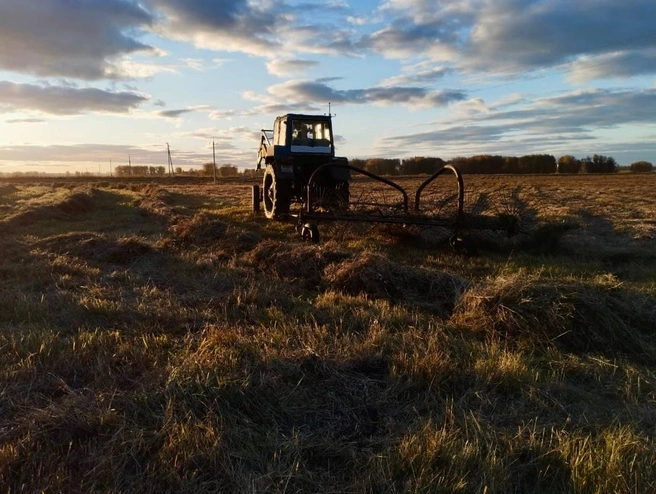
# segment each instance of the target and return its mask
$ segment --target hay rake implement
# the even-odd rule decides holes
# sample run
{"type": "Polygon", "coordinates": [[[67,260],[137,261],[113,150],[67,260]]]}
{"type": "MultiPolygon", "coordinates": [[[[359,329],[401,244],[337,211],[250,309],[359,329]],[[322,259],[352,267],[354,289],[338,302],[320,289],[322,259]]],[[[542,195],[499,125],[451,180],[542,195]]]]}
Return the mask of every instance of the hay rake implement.
{"type": "Polygon", "coordinates": [[[389,224],[420,231],[423,237],[447,240],[454,249],[467,252],[472,249],[471,232],[477,231],[503,238],[510,238],[524,233],[522,203],[517,190],[506,190],[504,194],[481,191],[466,194],[463,177],[459,170],[451,165],[445,165],[418,185],[411,195],[397,182],[351,165],[342,163],[328,163],[317,168],[309,178],[300,211],[289,215],[296,220],[297,230],[303,239],[314,242],[319,242],[319,223],[334,223],[389,224]],[[334,167],[348,170],[351,175],[349,196],[336,195],[334,189],[322,187],[318,178],[334,167]],[[501,205],[499,199],[507,199],[501,205]]]}

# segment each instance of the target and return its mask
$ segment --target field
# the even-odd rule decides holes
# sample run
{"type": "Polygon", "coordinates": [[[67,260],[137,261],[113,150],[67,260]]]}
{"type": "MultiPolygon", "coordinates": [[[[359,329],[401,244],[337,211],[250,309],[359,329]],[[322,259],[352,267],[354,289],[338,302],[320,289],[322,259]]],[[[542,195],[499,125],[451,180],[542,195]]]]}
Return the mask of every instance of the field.
{"type": "Polygon", "coordinates": [[[514,239],[472,232],[477,255],[458,255],[442,242],[397,228],[321,226],[322,242],[303,244],[291,223],[268,221],[249,212],[250,182],[116,181],[0,183],[0,484],[5,492],[160,492],[485,493],[656,493],[656,174],[607,176],[493,177],[465,176],[469,206],[476,190],[519,190],[531,228],[514,239]]]}

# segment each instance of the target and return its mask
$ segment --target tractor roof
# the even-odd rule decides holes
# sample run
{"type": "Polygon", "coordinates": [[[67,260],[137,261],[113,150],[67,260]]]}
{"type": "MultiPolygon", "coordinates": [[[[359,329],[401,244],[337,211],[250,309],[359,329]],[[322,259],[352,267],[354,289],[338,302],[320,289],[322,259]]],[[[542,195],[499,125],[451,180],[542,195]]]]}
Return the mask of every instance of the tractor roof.
{"type": "Polygon", "coordinates": [[[327,120],[325,121],[331,120],[331,117],[327,115],[319,115],[297,114],[293,114],[291,113],[277,118],[287,119],[310,120],[327,120]]]}

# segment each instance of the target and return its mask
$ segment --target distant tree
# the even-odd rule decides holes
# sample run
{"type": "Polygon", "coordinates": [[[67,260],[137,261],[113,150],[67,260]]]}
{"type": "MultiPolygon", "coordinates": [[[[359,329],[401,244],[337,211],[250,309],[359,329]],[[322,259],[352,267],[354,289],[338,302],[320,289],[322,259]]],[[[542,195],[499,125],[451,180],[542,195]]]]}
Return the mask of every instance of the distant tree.
{"type": "Polygon", "coordinates": [[[445,165],[444,160],[434,157],[415,157],[411,158],[405,159],[400,163],[399,173],[404,175],[427,174],[433,174],[445,165]]]}
{"type": "Polygon", "coordinates": [[[576,159],[573,155],[562,155],[558,160],[558,172],[567,174],[580,173],[582,164],[580,160],[576,159]]]}
{"type": "Polygon", "coordinates": [[[645,161],[638,161],[636,162],[635,162],[630,165],[630,169],[631,171],[636,173],[651,172],[653,171],[653,167],[652,163],[645,161]]]}
{"type": "Polygon", "coordinates": [[[114,170],[117,177],[124,177],[132,175],[132,171],[130,166],[126,165],[117,165],[114,170]]]}
{"type": "Polygon", "coordinates": [[[529,173],[542,174],[555,173],[557,169],[557,163],[554,156],[546,154],[535,154],[533,155],[528,155],[520,157],[518,161],[519,168],[516,173],[529,173]]]}
{"type": "Polygon", "coordinates": [[[237,176],[239,173],[237,166],[231,165],[223,165],[218,168],[217,172],[217,176],[222,177],[228,177],[237,176]]]}
{"type": "Polygon", "coordinates": [[[614,158],[596,154],[592,158],[588,157],[582,159],[582,169],[587,173],[611,173],[617,171],[617,164],[614,158]]]}
{"type": "Polygon", "coordinates": [[[255,179],[262,178],[264,173],[264,170],[260,169],[261,170],[251,169],[246,169],[242,170],[242,176],[246,178],[250,178],[255,179]]]}
{"type": "Polygon", "coordinates": [[[376,158],[367,160],[364,169],[373,173],[380,175],[397,175],[400,168],[400,159],[395,159],[376,158]]]}
{"type": "Polygon", "coordinates": [[[349,160],[349,164],[354,167],[362,169],[364,168],[366,164],[366,160],[358,158],[354,158],[349,160]]]}
{"type": "Polygon", "coordinates": [[[214,176],[214,173],[219,169],[212,163],[205,163],[202,165],[202,169],[201,174],[204,176],[214,176]]]}
{"type": "Polygon", "coordinates": [[[520,159],[516,157],[509,156],[504,158],[504,163],[502,169],[502,173],[520,173],[520,159]]]}
{"type": "Polygon", "coordinates": [[[463,157],[459,157],[451,160],[450,163],[459,168],[462,173],[475,174],[493,174],[504,173],[506,168],[506,157],[495,155],[477,155],[467,158],[463,157]]]}

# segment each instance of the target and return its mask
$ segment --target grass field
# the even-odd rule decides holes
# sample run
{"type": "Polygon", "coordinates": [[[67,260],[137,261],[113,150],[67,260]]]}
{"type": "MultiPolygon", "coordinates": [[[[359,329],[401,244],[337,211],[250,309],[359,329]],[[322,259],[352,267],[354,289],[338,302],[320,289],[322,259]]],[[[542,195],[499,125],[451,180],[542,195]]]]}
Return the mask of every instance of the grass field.
{"type": "Polygon", "coordinates": [[[533,229],[519,239],[477,238],[479,253],[469,257],[455,254],[443,244],[381,228],[322,227],[322,243],[303,244],[290,223],[268,221],[249,212],[250,183],[136,183],[112,181],[92,183],[0,184],[0,484],[3,492],[164,492],[487,493],[656,493],[656,174],[612,176],[464,177],[469,191],[519,189],[533,229]]]}

